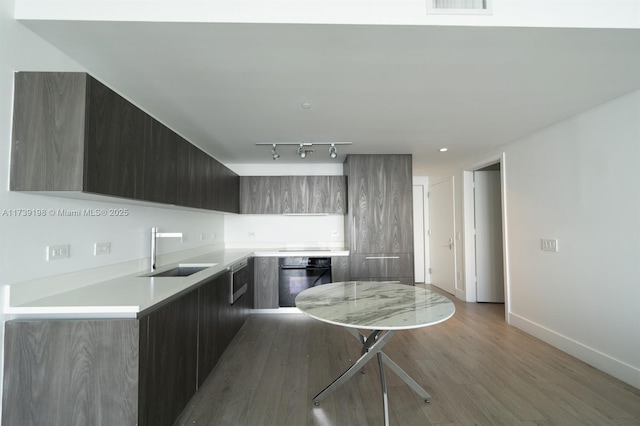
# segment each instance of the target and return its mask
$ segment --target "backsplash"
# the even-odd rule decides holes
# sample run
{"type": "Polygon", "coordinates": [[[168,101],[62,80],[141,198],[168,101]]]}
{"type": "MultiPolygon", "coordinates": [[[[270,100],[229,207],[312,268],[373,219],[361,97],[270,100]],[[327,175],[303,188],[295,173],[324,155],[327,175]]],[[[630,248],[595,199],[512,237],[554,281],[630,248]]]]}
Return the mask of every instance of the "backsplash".
{"type": "Polygon", "coordinates": [[[328,247],[344,247],[344,215],[301,216],[291,215],[225,215],[225,247],[230,248],[240,248],[249,247],[262,248],[285,247],[305,248],[328,247]]]}

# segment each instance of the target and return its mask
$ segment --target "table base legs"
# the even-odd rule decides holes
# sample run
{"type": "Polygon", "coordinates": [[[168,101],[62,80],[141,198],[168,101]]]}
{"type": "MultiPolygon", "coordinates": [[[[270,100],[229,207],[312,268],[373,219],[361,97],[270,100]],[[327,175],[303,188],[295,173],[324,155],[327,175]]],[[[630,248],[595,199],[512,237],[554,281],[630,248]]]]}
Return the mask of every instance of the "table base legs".
{"type": "Polygon", "coordinates": [[[385,426],[389,426],[388,402],[388,398],[384,367],[385,364],[397,375],[415,392],[426,402],[430,402],[431,396],[401,368],[382,351],[383,346],[388,342],[395,333],[395,331],[385,331],[375,330],[370,333],[369,336],[365,336],[353,329],[348,329],[363,345],[362,353],[359,359],[341,375],[328,386],[313,398],[313,402],[316,406],[331,393],[343,384],[359,371],[363,371],[365,364],[377,355],[380,374],[383,402],[383,410],[385,422],[385,426]]]}

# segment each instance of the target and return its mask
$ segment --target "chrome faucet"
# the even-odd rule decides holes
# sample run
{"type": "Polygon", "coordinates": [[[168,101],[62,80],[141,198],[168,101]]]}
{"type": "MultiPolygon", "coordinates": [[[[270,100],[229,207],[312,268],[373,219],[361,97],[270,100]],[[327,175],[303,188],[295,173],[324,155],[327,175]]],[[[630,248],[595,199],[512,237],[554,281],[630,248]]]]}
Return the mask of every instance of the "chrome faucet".
{"type": "Polygon", "coordinates": [[[150,257],[151,265],[150,267],[153,272],[156,268],[156,247],[158,238],[178,238],[182,239],[183,235],[181,232],[176,233],[164,233],[158,232],[158,227],[151,227],[151,253],[150,257]]]}

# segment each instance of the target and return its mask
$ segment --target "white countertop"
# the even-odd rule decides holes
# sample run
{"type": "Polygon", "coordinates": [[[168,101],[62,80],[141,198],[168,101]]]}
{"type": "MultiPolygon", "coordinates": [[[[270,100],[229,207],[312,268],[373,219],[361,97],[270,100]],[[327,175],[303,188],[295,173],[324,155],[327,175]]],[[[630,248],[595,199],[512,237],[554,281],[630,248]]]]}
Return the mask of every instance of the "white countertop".
{"type": "Polygon", "coordinates": [[[304,290],[296,298],[296,307],[310,316],[321,321],[345,327],[374,330],[402,330],[430,326],[444,321],[453,316],[455,309],[453,302],[446,297],[423,288],[389,282],[351,281],[326,284],[304,290]]]}
{"type": "Polygon", "coordinates": [[[186,277],[148,277],[149,271],[140,271],[136,273],[86,286],[16,305],[10,305],[10,285],[5,288],[5,314],[20,318],[137,318],[156,306],[180,296],[207,279],[223,272],[235,263],[253,256],[286,257],[305,256],[309,257],[328,256],[347,256],[350,252],[336,249],[326,250],[301,249],[297,251],[275,249],[226,249],[214,251],[160,267],[155,272],[161,272],[182,264],[190,264],[215,265],[186,277]]]}

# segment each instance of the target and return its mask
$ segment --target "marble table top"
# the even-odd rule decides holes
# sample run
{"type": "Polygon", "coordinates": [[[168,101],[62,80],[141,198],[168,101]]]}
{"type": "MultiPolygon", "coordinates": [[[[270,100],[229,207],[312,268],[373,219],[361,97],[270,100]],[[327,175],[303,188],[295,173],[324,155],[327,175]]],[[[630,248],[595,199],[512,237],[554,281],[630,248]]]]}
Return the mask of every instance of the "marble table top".
{"type": "Polygon", "coordinates": [[[389,282],[351,281],[325,284],[304,290],[295,299],[297,308],[314,318],[324,322],[354,328],[377,330],[400,330],[424,327],[442,322],[454,315],[455,307],[451,300],[435,292],[419,287],[389,282]]]}

